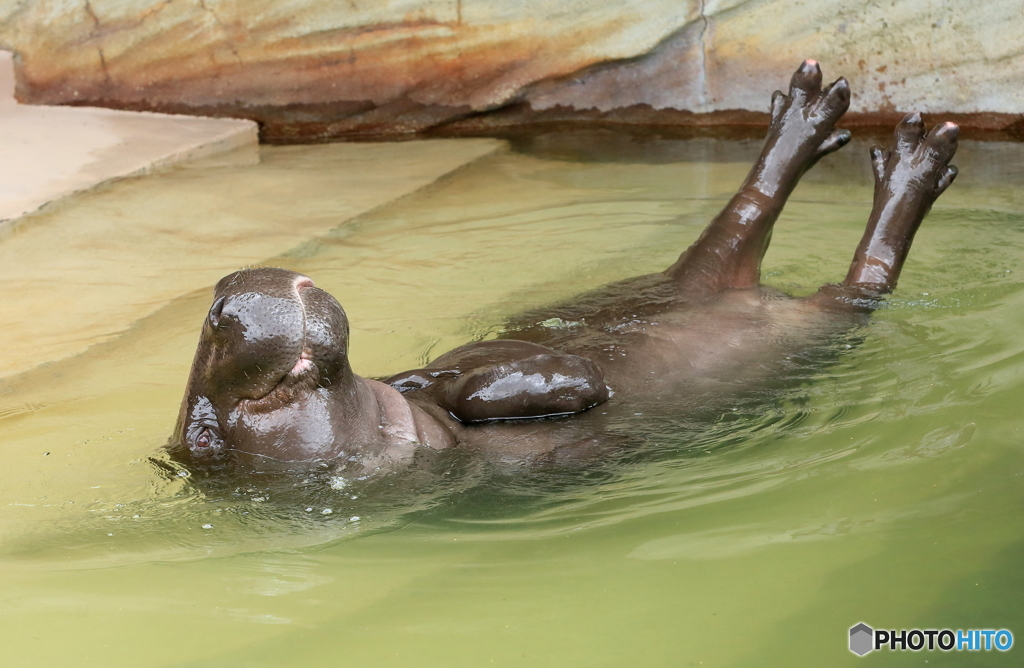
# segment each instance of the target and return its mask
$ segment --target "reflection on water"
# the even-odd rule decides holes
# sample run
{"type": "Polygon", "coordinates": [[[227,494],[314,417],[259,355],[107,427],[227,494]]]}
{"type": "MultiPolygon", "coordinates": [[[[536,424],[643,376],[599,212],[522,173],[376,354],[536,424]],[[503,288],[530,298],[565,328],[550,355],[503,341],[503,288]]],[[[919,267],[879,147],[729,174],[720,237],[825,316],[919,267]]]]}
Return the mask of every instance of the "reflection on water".
{"type": "MultiPolygon", "coordinates": [[[[10,665],[241,666],[316,665],[840,665],[860,660],[845,650],[846,629],[860,621],[889,628],[1014,628],[1021,616],[1019,560],[1024,540],[1020,398],[1024,389],[1024,291],[1018,276],[1024,261],[1023,148],[1007,144],[964,144],[957,160],[962,175],[924,222],[897,292],[869,326],[834,344],[828,362],[809,364],[798,383],[741,394],[711,415],[640,416],[620,427],[634,446],[605,462],[569,467],[496,466],[454,452],[429,459],[412,471],[360,482],[320,469],[236,479],[184,477],[159,451],[171,430],[212,284],[248,228],[267,240],[262,262],[307,273],[344,304],[353,325],[352,360],[357,372],[374,377],[417,366],[449,348],[495,331],[506,317],[616,279],[667,267],[732,193],[757,149],[756,141],[658,140],[599,134],[536,136],[491,153],[428,186],[353,217],[329,206],[349,191],[324,194],[325,177],[352,169],[334,146],[265,148],[262,165],[182,170],[120,183],[61,205],[0,242],[10,297],[3,337],[9,359],[0,382],[0,417],[6,465],[0,475],[0,641],[10,665]],[[138,280],[152,300],[124,307],[132,271],[107,286],[112,261],[90,263],[113,243],[106,219],[139,220],[194,253],[187,262],[154,246],[140,255],[149,269],[138,280]],[[54,249],[60,230],[75,230],[74,254],[54,249]],[[92,318],[78,329],[82,296],[94,292],[92,318]],[[35,286],[28,278],[35,265],[61,276],[35,286]]],[[[820,163],[801,185],[780,221],[765,263],[766,281],[799,294],[843,275],[868,213],[871,193],[865,145],[854,145],[820,163]]],[[[960,666],[965,657],[929,654],[913,660],[960,666]]],[[[971,655],[972,666],[1006,661],[1010,656],[971,655]]],[[[901,655],[873,655],[880,663],[905,663],[901,655]]]]}

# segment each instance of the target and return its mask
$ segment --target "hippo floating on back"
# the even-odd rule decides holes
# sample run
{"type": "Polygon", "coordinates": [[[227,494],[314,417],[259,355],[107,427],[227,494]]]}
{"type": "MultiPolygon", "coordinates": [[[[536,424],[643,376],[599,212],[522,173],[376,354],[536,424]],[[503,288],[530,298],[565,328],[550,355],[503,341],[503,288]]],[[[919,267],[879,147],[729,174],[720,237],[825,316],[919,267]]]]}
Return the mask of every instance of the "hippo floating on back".
{"type": "Polygon", "coordinates": [[[846,145],[851,135],[833,127],[849,106],[849,86],[844,78],[823,89],[819,65],[808,59],[793,76],[788,94],[773,95],[771,124],[763,150],[740,189],[690,248],[667,270],[612,284],[560,305],[524,315],[509,323],[504,338],[467,344],[445,354],[424,367],[377,381],[357,376],[347,361],[349,326],[340,304],[305,276],[280,269],[249,269],[222,278],[204,326],[171,448],[188,462],[262,465],[283,462],[341,462],[352,471],[387,470],[409,464],[419,449],[469,448],[511,457],[536,457],[564,451],[601,449],[606,425],[651,401],[679,412],[695,410],[710,397],[769,378],[787,357],[822,343],[872,309],[895,286],[916,230],[936,199],[952,183],[957,170],[948,164],[957,149],[958,126],[946,122],[926,134],[919,115],[908,115],[897,127],[891,149],[871,149],[876,186],[872,213],[845,280],[798,299],[759,284],[760,268],[774,223],[801,176],[823,156],[846,145]],[[556,317],[563,327],[547,326],[556,317]]]}

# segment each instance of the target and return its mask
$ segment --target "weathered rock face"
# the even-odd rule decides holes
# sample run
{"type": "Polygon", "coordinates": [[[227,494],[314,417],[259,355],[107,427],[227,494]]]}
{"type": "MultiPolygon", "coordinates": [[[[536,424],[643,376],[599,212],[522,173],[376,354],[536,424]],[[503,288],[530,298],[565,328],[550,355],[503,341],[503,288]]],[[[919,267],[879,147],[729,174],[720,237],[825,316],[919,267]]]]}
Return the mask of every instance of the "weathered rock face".
{"type": "Polygon", "coordinates": [[[917,0],[898,3],[839,0],[570,0],[559,2],[441,0],[23,0],[0,0],[0,44],[19,53],[19,98],[26,102],[87,104],[252,117],[264,123],[265,137],[277,139],[408,133],[452,123],[475,127],[547,118],[610,118],[622,121],[685,123],[761,122],[769,95],[804,57],[818,58],[829,76],[848,75],[855,91],[852,111],[869,115],[910,109],[978,115],[979,122],[1005,126],[1024,110],[1024,87],[1006,84],[1024,79],[1024,19],[1018,3],[992,2],[976,5],[917,0]]]}

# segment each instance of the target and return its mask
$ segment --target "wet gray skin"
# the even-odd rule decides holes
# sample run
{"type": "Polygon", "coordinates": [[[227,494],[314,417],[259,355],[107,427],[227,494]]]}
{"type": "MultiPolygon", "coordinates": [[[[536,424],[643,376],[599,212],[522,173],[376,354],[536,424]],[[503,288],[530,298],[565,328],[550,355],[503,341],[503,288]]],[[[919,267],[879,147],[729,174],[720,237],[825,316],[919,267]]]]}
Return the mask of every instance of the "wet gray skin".
{"type": "Polygon", "coordinates": [[[849,86],[844,78],[822,89],[819,65],[809,59],[794,73],[788,94],[774,93],[772,119],[764,148],[741,188],[691,247],[666,271],[616,283],[576,298],[571,303],[527,313],[508,324],[504,338],[462,345],[421,368],[379,381],[356,376],[347,360],[348,323],[340,304],[307,277],[280,269],[246,269],[221,279],[204,326],[172,445],[181,457],[192,463],[231,462],[246,464],[340,461],[354,471],[389,470],[409,464],[417,453],[459,447],[517,460],[587,458],[617,445],[610,426],[640,412],[661,410],[680,416],[714,409],[716,398],[770,381],[793,356],[822,345],[864,318],[895,286],[916,230],[933,203],[957,175],[949,162],[956,151],[958,126],[946,122],[926,134],[919,115],[911,113],[897,126],[891,149],[871,149],[876,185],[872,213],[845,280],[800,299],[760,285],[760,267],[775,221],[800,178],[820,158],[848,143],[850,135],[834,126],[849,106],[849,86]]]}

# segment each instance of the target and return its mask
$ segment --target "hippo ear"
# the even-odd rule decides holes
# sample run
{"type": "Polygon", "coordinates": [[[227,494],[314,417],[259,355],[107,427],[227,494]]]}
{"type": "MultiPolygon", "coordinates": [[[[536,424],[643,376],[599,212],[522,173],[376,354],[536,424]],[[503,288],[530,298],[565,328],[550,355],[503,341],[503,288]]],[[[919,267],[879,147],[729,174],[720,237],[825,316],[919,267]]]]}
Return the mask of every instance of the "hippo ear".
{"type": "Polygon", "coordinates": [[[216,329],[219,325],[225,302],[225,297],[221,296],[212,305],[208,315],[208,321],[212,328],[216,329]]]}

